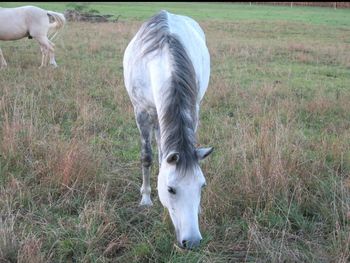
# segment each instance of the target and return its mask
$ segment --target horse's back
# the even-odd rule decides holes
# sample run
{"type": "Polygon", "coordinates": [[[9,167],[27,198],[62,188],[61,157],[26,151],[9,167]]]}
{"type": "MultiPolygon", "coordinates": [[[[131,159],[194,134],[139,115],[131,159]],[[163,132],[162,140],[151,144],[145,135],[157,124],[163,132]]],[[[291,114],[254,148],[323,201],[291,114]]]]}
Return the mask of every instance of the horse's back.
{"type": "Polygon", "coordinates": [[[12,8],[0,8],[0,14],[3,15],[14,15],[12,14],[18,15],[22,15],[26,13],[30,13],[36,15],[44,13],[42,12],[46,12],[44,9],[34,6],[27,5],[27,6],[16,7],[12,8]]]}
{"type": "MultiPolygon", "coordinates": [[[[172,67],[167,48],[164,52],[159,52],[155,57],[153,53],[143,57],[142,56],[143,47],[138,46],[140,38],[145,36],[141,36],[144,26],[149,22],[145,22],[141,28],[131,41],[125,51],[123,65],[124,63],[124,78],[126,87],[133,102],[140,97],[144,96],[140,100],[149,104],[156,104],[158,100],[157,96],[161,96],[159,91],[168,81],[171,76],[172,67]]],[[[166,15],[169,33],[179,39],[191,61],[196,74],[196,78],[199,90],[197,102],[201,100],[208,86],[210,70],[210,59],[208,50],[206,46],[204,33],[196,21],[188,17],[172,14],[163,10],[157,15],[166,15]]]]}

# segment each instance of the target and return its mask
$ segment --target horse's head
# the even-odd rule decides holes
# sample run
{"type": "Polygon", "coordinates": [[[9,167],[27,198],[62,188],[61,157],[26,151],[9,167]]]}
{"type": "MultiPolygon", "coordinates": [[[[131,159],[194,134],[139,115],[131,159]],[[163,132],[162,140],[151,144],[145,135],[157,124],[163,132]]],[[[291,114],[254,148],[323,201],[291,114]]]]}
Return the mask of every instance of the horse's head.
{"type": "Polygon", "coordinates": [[[162,161],[158,178],[158,193],[161,202],[168,210],[176,232],[177,240],[180,246],[184,248],[193,248],[198,246],[202,238],[199,228],[198,217],[200,210],[201,189],[206,185],[206,181],[199,165],[199,161],[207,157],[212,152],[213,148],[200,148],[195,150],[195,162],[185,170],[177,169],[177,165],[182,157],[178,152],[170,152],[162,161]]]}

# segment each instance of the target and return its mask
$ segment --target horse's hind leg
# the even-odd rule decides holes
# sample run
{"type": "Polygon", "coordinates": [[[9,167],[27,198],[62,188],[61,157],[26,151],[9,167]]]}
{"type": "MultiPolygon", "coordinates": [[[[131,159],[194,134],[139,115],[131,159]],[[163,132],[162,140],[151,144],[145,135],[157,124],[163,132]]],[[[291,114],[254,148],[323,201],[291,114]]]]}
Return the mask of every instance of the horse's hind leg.
{"type": "Polygon", "coordinates": [[[141,199],[140,205],[151,206],[152,204],[151,198],[150,196],[151,192],[150,179],[150,173],[152,162],[152,153],[151,144],[153,125],[153,118],[145,111],[136,111],[135,112],[137,124],[141,135],[141,155],[142,169],[143,181],[142,186],[140,190],[142,197],[142,201],[141,199]]]}
{"type": "Polygon", "coordinates": [[[3,55],[1,48],[0,49],[0,68],[6,67],[7,65],[6,61],[3,55]]]}

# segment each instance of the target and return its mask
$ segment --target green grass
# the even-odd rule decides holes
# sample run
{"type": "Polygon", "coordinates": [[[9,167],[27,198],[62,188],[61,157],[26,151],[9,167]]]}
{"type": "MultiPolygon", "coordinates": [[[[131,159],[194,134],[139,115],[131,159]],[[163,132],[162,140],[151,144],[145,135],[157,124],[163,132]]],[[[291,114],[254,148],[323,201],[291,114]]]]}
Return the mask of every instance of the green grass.
{"type": "MultiPolygon", "coordinates": [[[[309,7],[295,7],[291,8],[287,6],[268,6],[241,4],[219,3],[187,3],[172,3],[164,2],[144,3],[142,2],[128,3],[117,2],[113,3],[102,3],[90,2],[87,9],[94,9],[104,14],[111,14],[116,16],[121,15],[121,20],[144,20],[160,10],[165,9],[171,12],[187,15],[199,20],[214,20],[237,21],[245,20],[252,21],[291,21],[310,24],[332,26],[340,26],[345,28],[349,26],[349,21],[348,17],[349,13],[349,9],[340,9],[334,10],[331,8],[309,7]]],[[[63,12],[70,3],[51,3],[33,2],[32,5],[55,11],[63,12]]],[[[26,5],[30,4],[22,1],[15,3],[2,3],[1,7],[12,7],[26,5]]]]}
{"type": "MultiPolygon", "coordinates": [[[[28,39],[0,43],[8,65],[0,74],[0,262],[256,262],[347,262],[350,257],[349,242],[350,222],[350,79],[348,74],[350,67],[350,11],[345,9],[264,6],[220,3],[95,3],[88,6],[104,14],[122,15],[118,23],[68,23],[55,42],[58,68],[38,70],[40,62],[40,50],[36,42],[28,39]],[[211,57],[211,75],[209,87],[202,103],[198,139],[201,146],[215,146],[215,152],[201,164],[208,184],[203,193],[200,220],[203,243],[197,251],[179,251],[174,247],[175,235],[171,223],[159,201],[156,190],[157,165],[152,169],[153,208],[139,209],[141,178],[140,161],[140,143],[132,106],[124,86],[122,70],[123,52],[143,20],[162,8],[197,18],[205,32],[211,57]]],[[[57,11],[65,11],[67,3],[36,3],[35,5],[57,11]]],[[[2,7],[19,6],[24,3],[1,3],[2,7]]]]}

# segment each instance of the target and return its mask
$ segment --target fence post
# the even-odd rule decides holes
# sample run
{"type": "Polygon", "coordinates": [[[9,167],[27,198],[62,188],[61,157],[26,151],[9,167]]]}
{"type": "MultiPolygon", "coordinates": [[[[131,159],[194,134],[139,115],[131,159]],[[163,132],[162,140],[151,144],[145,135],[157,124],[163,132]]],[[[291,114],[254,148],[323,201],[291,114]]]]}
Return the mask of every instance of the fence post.
{"type": "Polygon", "coordinates": [[[337,2],[334,2],[334,9],[337,9],[337,2]]]}

